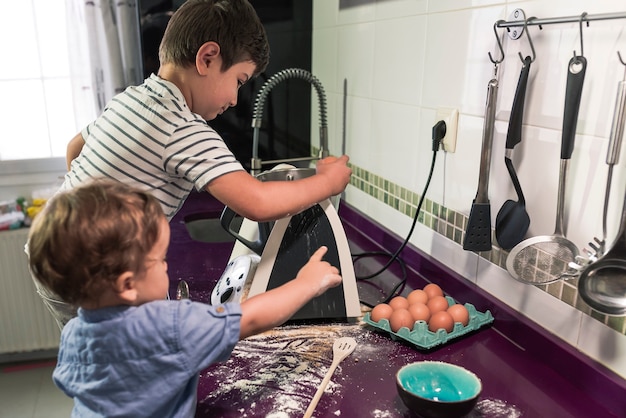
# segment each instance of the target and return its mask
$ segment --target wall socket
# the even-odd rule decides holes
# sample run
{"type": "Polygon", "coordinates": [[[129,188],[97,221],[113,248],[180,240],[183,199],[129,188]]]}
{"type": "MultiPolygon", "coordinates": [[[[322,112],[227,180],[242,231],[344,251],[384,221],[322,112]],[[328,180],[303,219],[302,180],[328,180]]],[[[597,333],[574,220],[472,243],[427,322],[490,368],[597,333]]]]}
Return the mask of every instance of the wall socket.
{"type": "Polygon", "coordinates": [[[458,118],[459,114],[458,109],[448,108],[438,108],[435,123],[442,119],[446,124],[446,133],[441,143],[442,145],[442,149],[447,152],[454,153],[456,149],[457,135],[458,118]]]}

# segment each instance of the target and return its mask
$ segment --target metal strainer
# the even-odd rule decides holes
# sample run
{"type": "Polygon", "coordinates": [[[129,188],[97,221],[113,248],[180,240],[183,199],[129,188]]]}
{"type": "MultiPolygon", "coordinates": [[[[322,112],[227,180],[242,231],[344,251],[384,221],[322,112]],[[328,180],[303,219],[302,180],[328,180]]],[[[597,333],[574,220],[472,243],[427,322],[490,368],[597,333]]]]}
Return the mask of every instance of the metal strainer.
{"type": "Polygon", "coordinates": [[[511,276],[520,281],[534,285],[551,283],[559,280],[568,269],[568,264],[575,259],[579,252],[575,244],[568,240],[557,230],[554,235],[538,236],[523,241],[511,250],[506,263],[507,269],[511,276]]]}
{"type": "Polygon", "coordinates": [[[507,269],[513,278],[526,283],[535,285],[552,283],[559,280],[568,269],[569,263],[574,261],[579,252],[575,244],[565,238],[563,231],[563,214],[566,180],[570,159],[573,151],[577,119],[586,67],[586,59],[582,56],[575,56],[569,61],[562,135],[560,168],[555,233],[551,235],[533,237],[525,240],[516,245],[508,255],[506,263],[507,269]]]}

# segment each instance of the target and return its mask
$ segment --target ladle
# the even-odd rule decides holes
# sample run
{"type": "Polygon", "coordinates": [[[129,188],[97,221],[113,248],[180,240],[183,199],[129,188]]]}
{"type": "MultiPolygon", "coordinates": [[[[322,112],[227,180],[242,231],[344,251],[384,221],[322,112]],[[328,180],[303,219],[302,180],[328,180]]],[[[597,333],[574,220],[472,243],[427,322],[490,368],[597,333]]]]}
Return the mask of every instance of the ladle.
{"type": "MultiPolygon", "coordinates": [[[[626,315],[626,196],[625,194],[622,216],[616,240],[610,250],[603,255],[599,253],[600,259],[589,264],[582,270],[579,278],[578,289],[582,299],[595,310],[610,315],[626,315]]],[[[613,165],[617,162],[623,137],[626,114],[626,80],[619,83],[616,104],[616,109],[613,120],[607,158],[609,169],[603,216],[603,237],[600,247],[602,251],[606,238],[606,223],[608,200],[612,170],[613,165]]]]}
{"type": "Polygon", "coordinates": [[[621,316],[626,315],[626,192],[617,240],[601,259],[586,266],[579,276],[578,290],[581,297],[588,305],[599,312],[609,315],[621,316]]]}
{"type": "MultiPolygon", "coordinates": [[[[618,83],[618,89],[616,98],[615,111],[612,124],[606,161],[608,167],[608,171],[603,212],[603,237],[601,240],[594,236],[595,244],[590,242],[589,245],[595,253],[595,256],[600,257],[603,255],[606,246],[607,232],[607,216],[612,177],[613,171],[613,167],[619,162],[619,158],[626,120],[625,121],[626,107],[626,70],[624,79],[618,83]]],[[[622,60],[621,55],[618,51],[619,60],[625,65],[622,60]]]]}

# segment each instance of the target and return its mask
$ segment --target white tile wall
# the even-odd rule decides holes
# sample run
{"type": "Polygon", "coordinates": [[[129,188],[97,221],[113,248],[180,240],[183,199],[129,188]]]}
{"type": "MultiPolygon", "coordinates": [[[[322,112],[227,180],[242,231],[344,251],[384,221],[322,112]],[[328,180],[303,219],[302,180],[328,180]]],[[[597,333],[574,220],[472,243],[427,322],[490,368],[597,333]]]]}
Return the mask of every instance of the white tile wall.
{"type": "MultiPolygon", "coordinates": [[[[457,212],[468,214],[477,188],[487,84],[494,74],[487,52],[499,57],[492,25],[499,19],[508,19],[514,9],[523,8],[527,16],[550,17],[626,12],[626,4],[621,0],[584,1],[580,0],[533,1],[457,0],[385,0],[339,10],[339,0],[314,1],[313,70],[333,98],[329,112],[331,150],[336,151],[341,135],[343,80],[348,82],[346,148],[353,164],[421,194],[431,159],[431,131],[437,107],[454,107],[460,110],[457,150],[454,154],[439,153],[435,176],[427,197],[457,212]]],[[[567,236],[581,248],[595,236],[602,236],[601,220],[607,169],[605,159],[618,80],[624,76],[624,68],[617,60],[618,49],[626,59],[626,19],[593,22],[583,29],[584,51],[588,64],[577,129],[576,145],[570,164],[566,200],[567,236]]],[[[523,140],[514,151],[514,161],[526,198],[531,220],[530,236],[554,233],[564,96],[568,61],[581,48],[578,23],[528,27],[536,48],[536,60],[532,65],[525,110],[523,140]]],[[[542,291],[515,281],[504,271],[427,228],[418,226],[411,242],[415,244],[582,351],[626,377],[626,337],[542,291]]],[[[516,53],[531,54],[526,36],[513,41],[504,35],[505,59],[498,71],[499,89],[489,188],[493,223],[503,201],[516,197],[503,162],[507,126],[521,63],[516,53]]],[[[347,189],[346,200],[403,237],[408,231],[412,220],[354,188],[347,189]]],[[[609,225],[615,235],[626,183],[626,159],[622,154],[615,170],[609,225]]]]}
{"type": "Polygon", "coordinates": [[[423,59],[423,52],[425,48],[427,18],[423,15],[377,21],[375,25],[375,34],[373,48],[374,57],[373,62],[373,70],[372,100],[397,103],[416,106],[421,103],[424,72],[423,59]]]}

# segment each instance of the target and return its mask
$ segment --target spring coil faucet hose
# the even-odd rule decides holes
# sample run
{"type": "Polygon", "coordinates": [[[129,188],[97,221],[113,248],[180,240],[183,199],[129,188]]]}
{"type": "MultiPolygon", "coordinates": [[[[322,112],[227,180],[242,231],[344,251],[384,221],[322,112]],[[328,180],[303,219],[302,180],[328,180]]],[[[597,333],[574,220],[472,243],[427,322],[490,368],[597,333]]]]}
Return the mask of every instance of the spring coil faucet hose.
{"type": "Polygon", "coordinates": [[[253,111],[252,126],[254,128],[253,137],[253,152],[252,150],[253,169],[260,169],[260,167],[254,167],[255,161],[258,161],[259,132],[262,122],[262,117],[266,99],[271,90],[282,81],[293,78],[297,78],[305,80],[314,86],[317,93],[319,106],[320,128],[320,150],[322,159],[328,155],[327,122],[327,107],[324,89],[320,81],[308,71],[298,68],[288,68],[277,73],[267,80],[261,88],[256,98],[253,111]]]}

